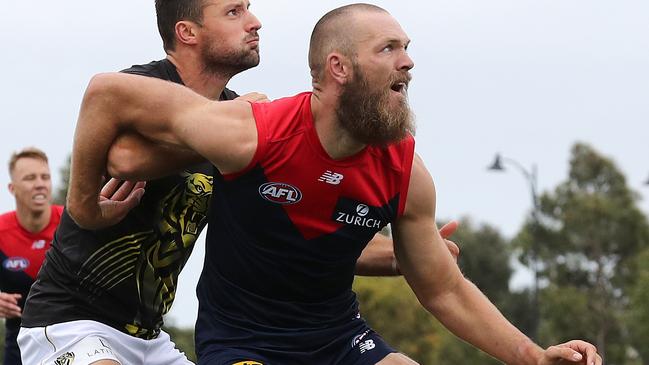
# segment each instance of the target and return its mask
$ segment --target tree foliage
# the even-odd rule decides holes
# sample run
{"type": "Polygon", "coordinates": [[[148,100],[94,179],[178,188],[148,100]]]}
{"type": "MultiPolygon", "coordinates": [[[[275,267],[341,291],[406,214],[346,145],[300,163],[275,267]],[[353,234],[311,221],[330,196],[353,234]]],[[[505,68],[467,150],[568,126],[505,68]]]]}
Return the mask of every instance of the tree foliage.
{"type": "MultiPolygon", "coordinates": [[[[463,342],[450,333],[430,314],[421,306],[403,278],[370,278],[356,277],[354,288],[358,295],[362,315],[374,329],[384,337],[389,344],[422,364],[477,364],[488,365],[501,363],[488,355],[463,342]]],[[[451,238],[458,243],[461,249],[460,259],[458,263],[467,278],[471,280],[497,304],[511,303],[508,285],[512,270],[509,264],[509,244],[495,228],[485,225],[475,227],[469,218],[461,219],[459,231],[451,238]]]]}
{"type": "Polygon", "coordinates": [[[540,274],[549,284],[541,295],[542,341],[548,344],[572,337],[591,339],[611,363],[623,364],[627,353],[624,336],[626,332],[622,317],[628,298],[627,288],[629,283],[635,281],[636,263],[634,259],[641,249],[649,246],[649,228],[645,217],[636,205],[637,195],[627,187],[625,178],[612,161],[600,155],[588,145],[576,144],[572,149],[568,179],[551,192],[541,196],[539,222],[530,219],[516,240],[522,245],[524,262],[530,263],[535,256],[542,262],[540,274]]]}
{"type": "Polygon", "coordinates": [[[644,364],[649,364],[649,249],[646,249],[637,257],[636,262],[638,266],[636,279],[630,287],[630,303],[628,312],[626,314],[625,319],[628,326],[630,337],[629,343],[633,344],[644,364]]]}
{"type": "Polygon", "coordinates": [[[60,186],[56,189],[56,193],[54,195],[53,200],[54,204],[64,205],[66,200],[69,184],[70,170],[71,156],[68,157],[64,166],[60,168],[61,180],[60,186]]]}
{"type": "Polygon", "coordinates": [[[193,328],[182,328],[165,325],[164,331],[167,332],[176,346],[176,348],[185,354],[189,360],[195,363],[197,362],[195,351],[194,340],[194,332],[193,328]]]}

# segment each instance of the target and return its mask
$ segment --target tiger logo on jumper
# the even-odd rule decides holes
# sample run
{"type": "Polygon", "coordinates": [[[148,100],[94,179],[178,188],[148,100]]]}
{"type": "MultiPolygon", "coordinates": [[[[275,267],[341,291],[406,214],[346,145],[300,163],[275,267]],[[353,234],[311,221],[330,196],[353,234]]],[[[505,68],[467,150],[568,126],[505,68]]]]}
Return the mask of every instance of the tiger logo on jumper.
{"type": "MultiPolygon", "coordinates": [[[[143,319],[146,314],[155,313],[163,315],[168,312],[175,297],[178,275],[188,259],[198,235],[207,223],[207,212],[212,191],[213,177],[198,173],[183,173],[185,184],[179,184],[161,200],[158,209],[160,215],[156,229],[143,231],[127,236],[106,244],[96,252],[84,263],[81,272],[85,273],[84,282],[97,296],[103,291],[109,290],[127,280],[135,280],[140,307],[136,316],[131,323],[125,325],[125,330],[133,336],[150,339],[158,336],[159,329],[143,328],[143,319]]],[[[157,323],[158,328],[163,323],[157,323]]]]}
{"type": "Polygon", "coordinates": [[[54,362],[55,365],[70,365],[74,362],[75,356],[73,352],[66,352],[57,358],[54,362]]]}

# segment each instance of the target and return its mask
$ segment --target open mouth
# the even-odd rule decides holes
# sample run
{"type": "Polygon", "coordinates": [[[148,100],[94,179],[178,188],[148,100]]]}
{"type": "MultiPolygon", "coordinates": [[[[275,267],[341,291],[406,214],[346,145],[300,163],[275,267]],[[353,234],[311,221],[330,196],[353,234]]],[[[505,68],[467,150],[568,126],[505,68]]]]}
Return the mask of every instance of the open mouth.
{"type": "Polygon", "coordinates": [[[32,200],[38,202],[42,202],[47,201],[47,196],[44,194],[37,194],[32,197],[32,200]]]}
{"type": "Polygon", "coordinates": [[[408,86],[406,82],[398,82],[391,85],[391,90],[402,94],[405,95],[407,94],[407,90],[408,86]]]}

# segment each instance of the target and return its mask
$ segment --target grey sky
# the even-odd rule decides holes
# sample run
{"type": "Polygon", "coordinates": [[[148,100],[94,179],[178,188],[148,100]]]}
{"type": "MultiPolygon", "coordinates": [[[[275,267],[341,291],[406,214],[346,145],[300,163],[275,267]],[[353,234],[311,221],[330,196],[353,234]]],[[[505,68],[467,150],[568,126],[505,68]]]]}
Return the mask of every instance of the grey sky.
{"type": "MultiPolygon", "coordinates": [[[[373,1],[388,10],[398,19],[412,40],[410,53],[416,64],[409,96],[418,121],[417,149],[435,178],[438,195],[437,216],[444,219],[468,215],[478,221],[493,224],[509,237],[516,232],[531,204],[528,188],[519,172],[492,174],[485,169],[497,151],[526,165],[538,164],[540,190],[550,189],[566,178],[569,149],[576,140],[586,142],[613,159],[627,176],[629,185],[647,198],[649,189],[641,184],[649,178],[649,23],[649,2],[642,0],[533,0],[429,0],[373,1]]],[[[4,1],[0,26],[0,43],[3,47],[0,65],[4,73],[0,93],[0,159],[7,159],[12,151],[31,144],[45,150],[50,156],[56,184],[61,180],[58,171],[69,152],[80,99],[90,76],[99,72],[116,70],[164,57],[155,23],[153,1],[134,0],[49,2],[51,1],[4,1]]],[[[306,58],[309,33],[319,17],[345,1],[313,1],[255,0],[250,8],[263,22],[261,33],[262,65],[235,78],[229,86],[240,92],[263,91],[273,98],[294,94],[310,87],[306,58]]],[[[181,278],[183,282],[171,317],[177,324],[191,326],[196,312],[193,288],[202,260],[202,243],[181,278]]],[[[0,212],[13,209],[13,197],[8,192],[0,193],[0,212]]],[[[7,168],[1,168],[0,181],[8,182],[7,168]]],[[[649,204],[645,199],[639,205],[648,214],[649,204]]]]}

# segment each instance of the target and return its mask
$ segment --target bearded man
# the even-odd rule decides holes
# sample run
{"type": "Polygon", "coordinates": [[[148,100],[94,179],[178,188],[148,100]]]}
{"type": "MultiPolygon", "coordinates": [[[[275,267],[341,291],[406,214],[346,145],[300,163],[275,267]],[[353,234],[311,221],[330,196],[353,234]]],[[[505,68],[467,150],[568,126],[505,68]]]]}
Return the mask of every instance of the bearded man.
{"type": "Polygon", "coordinates": [[[216,166],[205,262],[198,288],[199,306],[196,339],[200,365],[245,364],[414,364],[412,360],[394,350],[360,317],[357,299],[351,288],[356,260],[377,231],[389,223],[393,226],[395,250],[404,276],[424,307],[458,336],[509,364],[602,364],[593,345],[577,340],[543,350],[509,323],[475,286],[463,277],[435,224],[435,188],[422,160],[414,154],[413,124],[407,101],[407,88],[414,63],[406,53],[410,41],[395,18],[379,7],[358,3],[330,11],[316,25],[311,38],[309,61],[314,90],[265,104],[236,101],[215,103],[180,87],[130,75],[111,74],[95,76],[84,95],[75,137],[68,211],[81,227],[94,228],[121,214],[128,206],[108,209],[97,203],[102,173],[112,141],[122,133],[134,131],[157,142],[195,150],[216,166]]]}

